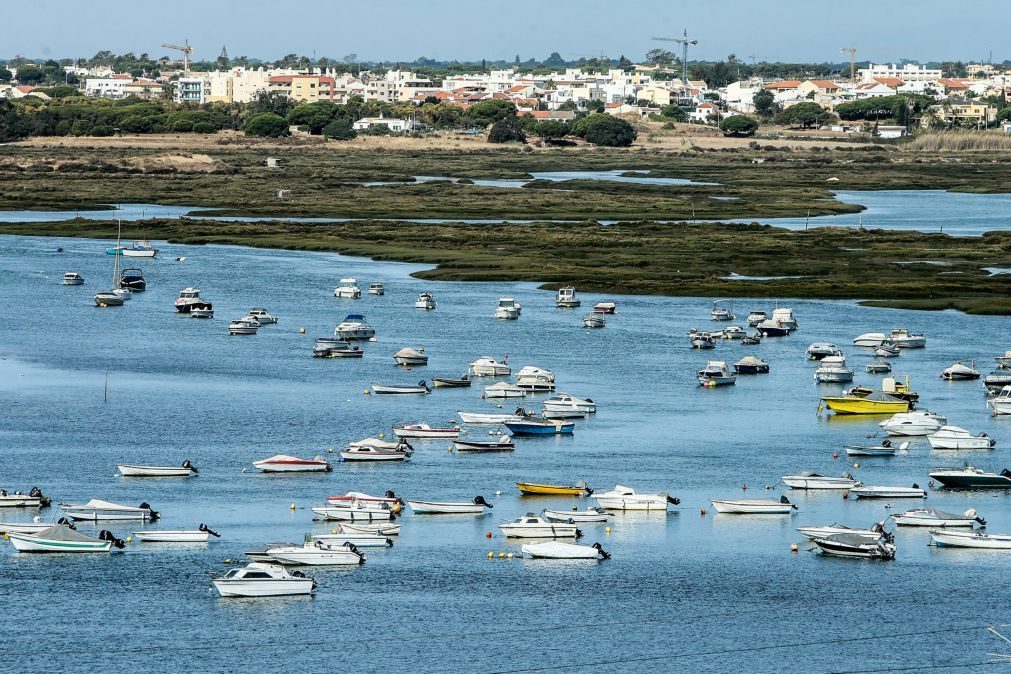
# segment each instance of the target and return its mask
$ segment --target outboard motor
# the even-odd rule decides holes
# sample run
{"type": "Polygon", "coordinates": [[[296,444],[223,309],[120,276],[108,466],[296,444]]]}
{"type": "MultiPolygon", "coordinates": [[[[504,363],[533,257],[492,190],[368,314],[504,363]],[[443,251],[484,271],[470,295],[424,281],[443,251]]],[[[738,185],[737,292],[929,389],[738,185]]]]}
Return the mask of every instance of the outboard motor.
{"type": "Polygon", "coordinates": [[[610,554],[603,550],[599,542],[592,544],[592,547],[597,550],[602,559],[606,560],[611,558],[610,554]]]}
{"type": "Polygon", "coordinates": [[[199,471],[196,467],[192,465],[191,461],[189,459],[185,459],[182,463],[181,466],[189,469],[195,474],[199,473],[199,471]]]}
{"type": "MultiPolygon", "coordinates": [[[[577,528],[575,534],[576,532],[575,538],[578,539],[583,537],[583,532],[579,529],[577,528]]],[[[570,523],[572,523],[572,520],[570,520],[570,523]]]]}
{"type": "Polygon", "coordinates": [[[493,508],[493,505],[489,503],[485,500],[483,496],[479,495],[474,498],[473,503],[479,505],[485,506],[489,508],[493,508]]]}
{"type": "Polygon", "coordinates": [[[782,495],[780,501],[781,504],[789,504],[794,509],[799,509],[796,505],[791,503],[788,498],[784,495],[782,495]]]}
{"type": "Polygon", "coordinates": [[[201,523],[198,528],[199,531],[207,533],[216,537],[220,538],[220,534],[212,530],[205,524],[201,523]]]}
{"type": "Polygon", "coordinates": [[[919,485],[917,483],[913,483],[912,486],[913,489],[920,489],[919,485]]]}
{"type": "MultiPolygon", "coordinates": [[[[403,504],[403,500],[395,494],[394,490],[386,490],[384,497],[388,499],[395,499],[398,503],[403,504]]],[[[404,442],[403,444],[407,446],[410,449],[412,449],[408,443],[404,442]]]]}
{"type": "Polygon", "coordinates": [[[365,555],[360,552],[356,546],[349,541],[345,541],[343,545],[359,557],[359,564],[363,564],[365,561],[365,555]]]}
{"type": "Polygon", "coordinates": [[[678,505],[681,503],[680,499],[676,497],[672,497],[668,495],[667,498],[667,502],[674,505],[678,505]]]}
{"type": "Polygon", "coordinates": [[[5,497],[8,496],[8,492],[6,490],[0,489],[0,496],[1,496],[5,497]]]}
{"type": "Polygon", "coordinates": [[[427,384],[426,380],[421,380],[418,385],[422,387],[426,390],[427,393],[431,393],[431,389],[427,384]]]}
{"type": "Polygon", "coordinates": [[[392,547],[394,543],[392,538],[387,537],[386,540],[386,544],[388,547],[392,547]]]}
{"type": "Polygon", "coordinates": [[[147,509],[150,513],[150,520],[153,521],[157,520],[160,516],[158,512],[154,511],[151,507],[147,502],[142,502],[138,507],[142,509],[147,509]]]}
{"type": "Polygon", "coordinates": [[[1006,468],[1001,471],[1000,475],[1006,477],[1011,477],[1011,470],[1010,470],[1006,468]]]}
{"type": "Polygon", "coordinates": [[[113,546],[118,549],[121,549],[125,547],[125,543],[120,539],[116,538],[110,531],[106,530],[102,530],[97,537],[101,540],[107,541],[111,541],[113,546]]]}
{"type": "Polygon", "coordinates": [[[71,529],[76,529],[76,527],[72,521],[65,517],[61,517],[57,522],[58,524],[66,526],[71,529]]]}
{"type": "Polygon", "coordinates": [[[305,578],[305,574],[300,571],[296,570],[291,572],[291,576],[297,578],[305,578]]]}
{"type": "Polygon", "coordinates": [[[889,439],[885,439],[881,442],[881,446],[886,448],[890,448],[892,445],[890,440],[889,439]]]}

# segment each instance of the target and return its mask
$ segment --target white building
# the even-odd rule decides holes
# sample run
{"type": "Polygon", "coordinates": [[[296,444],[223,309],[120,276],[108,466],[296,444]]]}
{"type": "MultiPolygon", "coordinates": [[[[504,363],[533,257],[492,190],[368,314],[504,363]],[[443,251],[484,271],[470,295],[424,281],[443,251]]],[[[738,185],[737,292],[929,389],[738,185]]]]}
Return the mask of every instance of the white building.
{"type": "Polygon", "coordinates": [[[374,126],[383,125],[390,129],[393,132],[405,132],[413,130],[417,128],[417,124],[412,120],[401,119],[397,118],[386,118],[381,116],[379,117],[364,117],[358,120],[353,123],[353,129],[357,131],[364,131],[374,126]]]}
{"type": "Polygon", "coordinates": [[[207,78],[199,77],[186,77],[176,81],[175,95],[174,98],[176,103],[191,103],[202,104],[207,102],[210,96],[210,83],[207,78]]]}
{"type": "Polygon", "coordinates": [[[85,79],[85,94],[89,96],[93,96],[117,99],[126,97],[127,93],[126,89],[132,82],[133,78],[128,75],[124,77],[94,78],[85,79]]]}
{"type": "Polygon", "coordinates": [[[905,82],[924,81],[936,81],[942,78],[942,71],[938,69],[929,69],[925,66],[921,66],[914,64],[907,64],[900,66],[893,64],[870,64],[870,68],[860,68],[857,72],[861,82],[869,83],[879,78],[898,78],[905,82]]]}

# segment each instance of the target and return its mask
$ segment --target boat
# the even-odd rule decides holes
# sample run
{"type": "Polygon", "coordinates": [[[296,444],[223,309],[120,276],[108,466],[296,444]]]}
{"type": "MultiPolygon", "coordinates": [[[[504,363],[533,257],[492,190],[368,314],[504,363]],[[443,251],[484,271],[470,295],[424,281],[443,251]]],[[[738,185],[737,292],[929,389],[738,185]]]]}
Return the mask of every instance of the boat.
{"type": "Polygon", "coordinates": [[[180,466],[148,466],[124,464],[118,464],[117,468],[123,477],[188,477],[196,475],[200,472],[188,459],[183,461],[180,466]]]}
{"type": "Polygon", "coordinates": [[[85,278],[80,274],[76,272],[65,272],[62,278],[62,285],[75,286],[83,285],[85,282],[85,278]]]}
{"type": "Polygon", "coordinates": [[[785,325],[780,321],[773,318],[764,320],[756,326],[757,331],[764,337],[788,336],[793,329],[785,325]]]}
{"type": "Polygon", "coordinates": [[[1001,391],[1006,386],[1011,385],[1011,373],[1004,369],[997,369],[984,376],[983,383],[990,394],[1001,391]]]}
{"type": "Polygon", "coordinates": [[[863,536],[843,533],[821,538],[816,538],[812,540],[820,549],[823,554],[834,556],[887,560],[895,559],[896,547],[887,536],[876,539],[870,539],[863,536]]]}
{"type": "Polygon", "coordinates": [[[542,513],[543,517],[551,521],[573,523],[605,522],[614,515],[601,508],[597,507],[595,508],[590,508],[580,511],[575,509],[567,511],[553,510],[549,510],[545,509],[542,513]]]}
{"type": "Polygon", "coordinates": [[[322,506],[314,506],[310,508],[313,513],[323,520],[334,520],[343,522],[362,523],[391,522],[396,516],[397,512],[387,504],[352,502],[354,503],[322,506]]]}
{"type": "Polygon", "coordinates": [[[524,413],[520,413],[521,408],[517,412],[512,414],[492,413],[483,413],[458,411],[457,414],[462,423],[473,424],[502,424],[508,422],[515,422],[520,421],[529,416],[524,413]]]}
{"type": "Polygon", "coordinates": [[[691,346],[696,349],[715,349],[717,344],[716,339],[709,334],[704,332],[693,331],[689,333],[691,346]]]}
{"type": "Polygon", "coordinates": [[[371,388],[373,394],[420,394],[431,393],[431,390],[423,379],[416,385],[384,385],[373,382],[371,388]]]}
{"type": "Polygon", "coordinates": [[[415,308],[423,310],[433,310],[436,308],[437,304],[432,294],[427,292],[422,292],[415,302],[415,308]]]}
{"type": "Polygon", "coordinates": [[[521,314],[521,305],[515,301],[513,297],[501,297],[494,315],[496,319],[514,320],[519,318],[521,314]]]}
{"type": "Polygon", "coordinates": [[[888,373],[892,371],[892,365],[886,361],[876,360],[875,361],[871,361],[866,364],[865,369],[869,373],[888,373]]]}
{"type": "MultiPolygon", "coordinates": [[[[54,522],[40,522],[20,523],[0,522],[0,534],[12,533],[31,534],[36,534],[44,530],[53,526],[54,522]]],[[[71,522],[65,518],[60,518],[59,523],[64,524],[68,524],[71,522]]]]}
{"type": "Polygon", "coordinates": [[[508,421],[504,422],[505,427],[514,435],[541,435],[572,434],[574,431],[574,423],[570,421],[560,420],[542,420],[530,418],[517,421],[508,421]]]}
{"type": "Polygon", "coordinates": [[[992,415],[1007,415],[1011,414],[1011,386],[1004,386],[1001,390],[999,394],[993,398],[987,401],[987,405],[992,408],[992,415]]]}
{"type": "Polygon", "coordinates": [[[1011,350],[1005,352],[1004,356],[995,356],[995,359],[998,364],[998,368],[1011,368],[1011,350]]]}
{"type": "Polygon", "coordinates": [[[996,445],[996,440],[982,432],[974,436],[967,430],[961,427],[946,425],[926,437],[932,449],[967,450],[989,449],[996,445]]]}
{"type": "Polygon", "coordinates": [[[722,332],[722,338],[726,340],[732,340],[743,339],[747,334],[745,330],[739,326],[727,326],[722,332]]]}
{"type": "Polygon", "coordinates": [[[494,507],[479,495],[469,502],[449,502],[409,500],[407,502],[414,514],[484,514],[486,508],[494,507]]]}
{"type": "Polygon", "coordinates": [[[846,366],[846,358],[840,355],[824,356],[820,361],[820,365],[815,371],[813,376],[815,381],[821,383],[839,383],[852,381],[854,376],[854,371],[846,366]]]}
{"type": "Polygon", "coordinates": [[[593,312],[597,313],[608,314],[616,314],[616,303],[609,301],[605,301],[596,303],[593,308],[593,312]]]}
{"type": "Polygon", "coordinates": [[[331,464],[320,456],[316,456],[311,459],[304,459],[289,455],[278,454],[265,459],[253,461],[252,465],[264,473],[317,472],[328,472],[332,470],[331,464]]]}
{"type": "Polygon", "coordinates": [[[348,277],[340,279],[340,285],[335,288],[334,295],[336,298],[347,299],[359,299],[361,296],[361,290],[357,283],[356,279],[348,277]]]}
{"type": "Polygon", "coordinates": [[[957,360],[950,366],[941,372],[941,378],[950,381],[980,379],[980,371],[976,369],[974,361],[965,361],[957,360]]]}
{"type": "Polygon", "coordinates": [[[603,314],[593,312],[586,314],[582,317],[582,324],[584,328],[593,329],[603,328],[606,327],[606,320],[603,314]]]}
{"type": "Polygon", "coordinates": [[[278,320],[277,316],[270,313],[264,308],[260,307],[256,307],[249,310],[247,314],[247,318],[250,317],[258,321],[261,325],[273,324],[277,324],[278,320]]]}
{"type": "Polygon", "coordinates": [[[554,541],[525,544],[521,546],[521,552],[535,559],[562,559],[566,560],[579,559],[610,559],[610,554],[604,551],[599,543],[595,543],[591,546],[554,541]]]}
{"type": "Polygon", "coordinates": [[[404,461],[412,455],[412,449],[404,442],[391,448],[367,444],[353,444],[339,452],[340,462],[385,461],[404,461]]]}
{"type": "Polygon", "coordinates": [[[885,439],[878,445],[843,445],[847,456],[894,456],[897,451],[904,451],[908,449],[909,442],[903,442],[897,447],[893,446],[889,440],[885,439]]]}
{"type": "Polygon", "coordinates": [[[423,349],[419,350],[407,347],[405,347],[394,354],[394,360],[398,365],[409,366],[414,366],[427,365],[428,361],[428,356],[423,353],[423,349]]]}
{"type": "Polygon", "coordinates": [[[328,545],[321,541],[315,541],[310,539],[300,546],[267,547],[265,555],[275,562],[282,564],[291,565],[333,566],[359,565],[365,562],[365,556],[352,544],[333,546],[328,545]]]}
{"type": "Polygon", "coordinates": [[[364,316],[360,314],[348,314],[344,320],[335,327],[335,336],[346,341],[365,341],[374,338],[376,334],[375,328],[367,323],[364,316]]]}
{"type": "Polygon", "coordinates": [[[543,401],[542,406],[545,410],[560,411],[566,411],[573,410],[588,413],[595,413],[597,410],[597,405],[591,398],[584,399],[562,392],[543,401]]]}
{"type": "Polygon", "coordinates": [[[131,535],[139,542],[164,543],[208,543],[210,536],[221,537],[218,533],[210,529],[202,522],[196,530],[152,530],[136,531],[131,535]]]}
{"type": "Polygon", "coordinates": [[[76,521],[154,521],[159,519],[159,513],[155,511],[145,502],[136,507],[118,504],[98,499],[91,499],[85,504],[59,504],[66,516],[76,521]]]}
{"type": "Polygon", "coordinates": [[[841,396],[823,396],[820,401],[836,414],[868,415],[893,414],[909,411],[911,405],[908,401],[893,397],[881,392],[875,392],[866,396],[845,395],[841,396]]]}
{"type": "Polygon", "coordinates": [[[369,295],[373,295],[380,296],[385,295],[385,288],[383,283],[379,282],[374,282],[369,284],[367,291],[369,295]]]}
{"type": "Polygon", "coordinates": [[[142,292],[146,290],[146,281],[140,268],[129,268],[123,270],[118,281],[119,288],[129,290],[133,292],[142,292]]]}
{"type": "Polygon", "coordinates": [[[490,376],[494,377],[501,376],[509,376],[511,373],[511,369],[507,363],[498,361],[492,357],[488,356],[484,356],[469,364],[469,374],[480,377],[485,376],[490,376]]]}
{"type": "Polygon", "coordinates": [[[769,372],[769,363],[756,356],[749,355],[740,359],[733,364],[734,369],[737,374],[756,374],[769,372]]]}
{"type": "Polygon", "coordinates": [[[579,307],[581,303],[579,299],[576,298],[574,286],[567,286],[559,289],[556,295],[555,306],[559,308],[575,308],[579,307]]]}
{"type": "Polygon", "coordinates": [[[888,435],[897,436],[926,436],[937,431],[947,422],[947,418],[942,415],[924,410],[917,410],[897,414],[878,424],[888,435]]]}
{"type": "Polygon", "coordinates": [[[728,365],[725,361],[708,361],[706,367],[697,372],[697,378],[700,385],[704,387],[714,387],[726,385],[732,385],[736,383],[736,375],[732,373],[728,365]]]}
{"type": "Polygon", "coordinates": [[[548,484],[524,482],[517,482],[517,486],[523,495],[542,495],[565,496],[572,496],[576,497],[584,495],[593,495],[593,490],[587,486],[585,482],[581,482],[571,485],[566,485],[548,484]]]}
{"type": "Polygon", "coordinates": [[[527,396],[527,390],[509,382],[499,382],[486,387],[483,394],[483,398],[521,398],[527,396]]]}
{"type": "Polygon", "coordinates": [[[711,315],[711,320],[718,321],[727,321],[734,320],[736,317],[732,310],[732,302],[730,302],[728,306],[723,305],[728,301],[721,300],[713,301],[713,306],[710,313],[711,315]]]}
{"type": "Polygon", "coordinates": [[[510,435],[502,435],[497,440],[485,441],[480,441],[462,440],[458,438],[454,440],[453,445],[457,451],[491,452],[500,451],[514,451],[515,445],[510,435]]]}
{"type": "Polygon", "coordinates": [[[840,477],[827,476],[819,473],[806,471],[797,474],[782,476],[781,479],[785,485],[793,489],[819,490],[830,489],[849,489],[860,484],[850,473],[843,473],[840,477]]]}
{"type": "MultiPolygon", "coordinates": [[[[913,391],[910,384],[908,375],[905,375],[903,381],[899,381],[897,377],[886,377],[882,379],[880,390],[884,393],[893,397],[908,401],[913,404],[919,401],[919,394],[913,391]]],[[[874,388],[857,386],[848,390],[846,394],[864,397],[874,393],[874,388]]]]}
{"type": "MultiPolygon", "coordinates": [[[[350,491],[342,495],[331,496],[327,497],[327,503],[331,505],[346,505],[363,504],[374,505],[399,512],[404,504],[403,500],[397,496],[395,492],[388,489],[382,497],[370,495],[362,492],[350,491]]],[[[408,443],[384,443],[390,449],[405,445],[407,449],[412,449],[408,443]]],[[[350,443],[354,446],[361,446],[373,443],[373,438],[355,443],[350,443]]],[[[376,444],[383,442],[375,439],[376,444]]]]}
{"type": "Polygon", "coordinates": [[[792,331],[799,328],[799,324],[794,316],[792,308],[786,307],[774,307],[771,317],[771,320],[776,321],[792,331]]]}
{"type": "Polygon", "coordinates": [[[540,417],[547,420],[574,419],[581,419],[589,417],[589,413],[575,409],[564,410],[542,409],[540,417]]]}
{"type": "Polygon", "coordinates": [[[904,487],[868,485],[859,485],[849,490],[849,494],[858,498],[925,498],[927,495],[926,491],[914,483],[911,487],[904,487]]]}
{"type": "MultiPolygon", "coordinates": [[[[120,256],[116,255],[114,259],[112,283],[112,288],[108,291],[100,291],[93,296],[93,300],[98,307],[122,306],[129,297],[129,292],[122,289],[119,285],[120,278],[119,267],[120,256]]],[[[121,225],[120,221],[117,236],[117,249],[120,245],[121,225]]]]}
{"type": "Polygon", "coordinates": [[[809,345],[805,351],[806,357],[810,360],[821,360],[828,356],[843,356],[842,350],[834,344],[822,342],[816,342],[809,345]]]}
{"type": "Polygon", "coordinates": [[[757,345],[761,343],[762,336],[760,332],[755,332],[754,334],[743,337],[741,341],[741,345],[757,345]]]}
{"type": "Polygon", "coordinates": [[[472,382],[467,374],[457,378],[445,377],[432,377],[431,379],[433,388],[457,388],[470,387],[472,382]]]}
{"type": "Polygon", "coordinates": [[[1011,472],[1006,468],[999,473],[985,471],[967,464],[962,468],[936,468],[929,473],[931,479],[941,483],[945,488],[956,489],[1011,489],[1011,472]]]}
{"type": "Polygon", "coordinates": [[[289,573],[283,566],[260,562],[252,562],[244,567],[232,569],[222,576],[212,577],[212,584],[221,597],[251,597],[296,596],[312,595],[316,588],[316,581],[306,577],[299,572],[289,573]]]}
{"type": "Polygon", "coordinates": [[[555,522],[533,513],[529,513],[512,521],[500,523],[499,527],[508,538],[579,538],[582,534],[575,525],[565,522],[555,522]]]}
{"type": "Polygon", "coordinates": [[[930,508],[914,508],[900,514],[893,514],[889,517],[899,526],[959,527],[973,527],[977,524],[986,527],[986,521],[978,516],[976,510],[971,508],[960,515],[930,508]]]}
{"type": "Polygon", "coordinates": [[[194,307],[189,311],[190,317],[202,319],[213,319],[214,313],[212,306],[209,304],[205,307],[194,307]]]}
{"type": "Polygon", "coordinates": [[[808,539],[823,538],[838,534],[847,534],[875,539],[879,539],[884,531],[884,521],[877,523],[868,529],[853,528],[837,523],[819,527],[799,527],[795,529],[808,539]]]}
{"type": "Polygon", "coordinates": [[[912,333],[909,329],[900,327],[898,328],[893,328],[890,333],[889,338],[898,348],[924,348],[926,345],[926,338],[921,334],[912,333]]]}
{"type": "Polygon", "coordinates": [[[151,246],[149,241],[143,240],[134,240],[130,246],[116,245],[118,246],[106,250],[106,254],[121,255],[126,257],[149,258],[154,258],[160,250],[151,246]]]}
{"type": "Polygon", "coordinates": [[[893,342],[887,340],[874,349],[874,355],[879,358],[886,358],[895,357],[900,355],[900,348],[893,342]]]}
{"type": "Polygon", "coordinates": [[[229,325],[229,334],[233,336],[240,335],[256,335],[260,326],[259,322],[253,319],[245,318],[231,321],[229,325]]]}
{"type": "Polygon", "coordinates": [[[78,532],[72,525],[56,523],[34,534],[15,532],[5,533],[17,552],[32,553],[101,553],[110,552],[112,548],[122,549],[126,545],[107,530],[101,531],[97,537],[88,536],[78,532]]]}
{"type": "Polygon", "coordinates": [[[930,530],[929,534],[934,545],[940,547],[982,548],[987,549],[1001,549],[1006,550],[1011,549],[1011,535],[982,533],[982,531],[930,530]]]}
{"type": "Polygon", "coordinates": [[[611,491],[593,494],[592,497],[600,507],[609,510],[666,511],[669,504],[677,505],[681,502],[678,498],[669,496],[668,492],[644,493],[637,493],[634,489],[617,484],[611,491]]]}
{"type": "Polygon", "coordinates": [[[38,487],[33,487],[27,494],[17,491],[10,493],[5,490],[0,489],[0,508],[38,508],[49,507],[51,504],[51,499],[43,494],[38,487]]]}
{"type": "Polygon", "coordinates": [[[549,392],[555,390],[555,376],[552,371],[542,368],[534,366],[525,366],[517,372],[515,379],[515,384],[526,391],[535,392],[549,392]]]}
{"type": "Polygon", "coordinates": [[[779,501],[772,499],[747,499],[725,500],[710,500],[717,513],[724,514],[789,514],[798,507],[789,501],[786,496],[782,496],[779,501]]]}
{"type": "Polygon", "coordinates": [[[368,534],[386,536],[390,536],[399,535],[402,525],[385,522],[363,522],[352,524],[344,522],[338,525],[338,531],[351,535],[358,534],[368,534]]]}
{"type": "Polygon", "coordinates": [[[313,356],[320,358],[360,358],[364,356],[364,352],[361,348],[346,341],[341,340],[335,337],[320,337],[315,340],[313,347],[313,356]]]}
{"type": "Polygon", "coordinates": [[[450,439],[457,438],[461,432],[460,428],[455,426],[451,427],[435,428],[426,423],[401,423],[396,424],[392,427],[395,434],[398,438],[445,438],[450,439]]]}
{"type": "Polygon", "coordinates": [[[174,302],[174,306],[177,313],[189,313],[195,308],[211,308],[212,304],[208,301],[200,297],[200,290],[196,288],[188,287],[180,291],[178,297],[174,302]]]}
{"type": "Polygon", "coordinates": [[[749,327],[757,327],[761,323],[769,318],[768,314],[764,311],[751,311],[746,318],[746,322],[749,327]]]}
{"type": "Polygon", "coordinates": [[[872,332],[862,334],[853,339],[853,345],[860,347],[878,348],[887,338],[885,334],[880,332],[872,332]]]}
{"type": "Polygon", "coordinates": [[[315,534],[308,535],[306,539],[331,547],[339,547],[349,544],[356,548],[371,547],[380,547],[385,548],[393,546],[393,540],[387,536],[374,532],[355,532],[345,531],[341,526],[337,533],[315,534]]]}

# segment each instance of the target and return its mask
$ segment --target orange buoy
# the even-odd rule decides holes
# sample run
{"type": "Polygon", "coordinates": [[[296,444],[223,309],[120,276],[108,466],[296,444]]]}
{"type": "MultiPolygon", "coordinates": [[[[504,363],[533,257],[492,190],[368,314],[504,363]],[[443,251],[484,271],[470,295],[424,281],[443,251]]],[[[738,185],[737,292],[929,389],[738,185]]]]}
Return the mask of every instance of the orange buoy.
{"type": "Polygon", "coordinates": [[[845,500],[847,500],[849,496],[849,492],[847,491],[842,494],[842,498],[845,500]]]}
{"type": "Polygon", "coordinates": [[[838,452],[833,452],[833,457],[834,459],[838,459],[838,452]]]}
{"type": "Polygon", "coordinates": [[[705,515],[706,517],[707,512],[705,508],[701,508],[700,511],[700,516],[704,517],[705,515]]]}
{"type": "Polygon", "coordinates": [[[491,531],[487,531],[486,534],[486,538],[490,538],[489,539],[492,537],[492,533],[491,531]]]}

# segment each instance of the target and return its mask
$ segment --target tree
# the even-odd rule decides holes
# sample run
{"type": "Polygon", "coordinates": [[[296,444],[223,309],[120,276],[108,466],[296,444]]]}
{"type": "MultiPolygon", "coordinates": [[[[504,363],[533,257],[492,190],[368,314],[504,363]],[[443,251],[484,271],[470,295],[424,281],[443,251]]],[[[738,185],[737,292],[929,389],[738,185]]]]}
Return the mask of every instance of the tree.
{"type": "Polygon", "coordinates": [[[13,72],[4,67],[0,66],[0,83],[5,83],[10,82],[13,77],[13,72]]]}
{"type": "Polygon", "coordinates": [[[759,117],[770,118],[775,114],[776,110],[775,108],[776,104],[774,94],[770,91],[765,89],[761,89],[753,96],[753,103],[755,112],[759,117]]]}
{"type": "Polygon", "coordinates": [[[805,129],[817,124],[825,123],[833,117],[824,111],[818,104],[805,102],[797,104],[785,109],[776,115],[775,120],[778,124],[789,126],[800,126],[805,129]]]}
{"type": "Polygon", "coordinates": [[[490,143],[502,143],[516,141],[514,142],[526,143],[526,136],[517,118],[513,117],[502,119],[494,123],[491,128],[488,139],[490,143]]]}
{"type": "Polygon", "coordinates": [[[577,120],[572,127],[572,133],[582,137],[588,142],[598,146],[619,147],[630,146],[637,136],[636,130],[629,122],[613,116],[601,113],[595,113],[577,120]]]}
{"type": "Polygon", "coordinates": [[[655,48],[646,52],[645,57],[646,61],[656,66],[671,66],[679,62],[678,57],[671,51],[659,48],[655,48]]]}
{"type": "Polygon", "coordinates": [[[489,99],[476,104],[466,110],[465,116],[477,124],[483,127],[516,115],[516,107],[512,102],[499,99],[489,99]]]}
{"type": "Polygon", "coordinates": [[[250,112],[255,113],[272,113],[284,117],[286,117],[296,105],[294,101],[279,91],[269,92],[260,90],[253,97],[249,107],[250,112]]]}
{"type": "Polygon", "coordinates": [[[4,142],[21,139],[29,135],[29,128],[25,118],[13,103],[5,99],[0,99],[0,142],[4,142]]]}
{"type": "Polygon", "coordinates": [[[562,58],[558,52],[552,52],[548,58],[543,61],[542,65],[546,67],[564,67],[566,64],[565,60],[562,58]]]}
{"type": "Polygon", "coordinates": [[[45,73],[41,68],[29,66],[18,68],[17,77],[18,83],[25,85],[39,83],[45,79],[45,73]]]}
{"type": "Polygon", "coordinates": [[[357,135],[353,128],[353,122],[350,117],[342,116],[334,119],[325,126],[322,130],[324,137],[339,140],[349,140],[354,139],[357,135]]]}
{"type": "Polygon", "coordinates": [[[288,135],[288,124],[283,117],[273,113],[257,113],[249,117],[243,126],[243,130],[245,134],[250,136],[271,137],[279,137],[288,135]]]}
{"type": "Polygon", "coordinates": [[[553,140],[562,138],[568,134],[570,130],[569,125],[563,121],[559,120],[548,119],[539,121],[533,126],[533,132],[544,140],[553,140]]]}
{"type": "Polygon", "coordinates": [[[311,134],[319,135],[327,125],[343,112],[341,108],[325,100],[297,105],[287,116],[287,120],[290,125],[307,126],[311,134]]]}
{"type": "Polygon", "coordinates": [[[1003,122],[1011,120],[1011,107],[1006,107],[999,110],[997,114],[997,122],[1003,122]]]}
{"type": "Polygon", "coordinates": [[[720,124],[720,128],[726,135],[744,137],[753,135],[759,126],[757,121],[743,115],[733,115],[722,120],[720,124]]]}
{"type": "Polygon", "coordinates": [[[679,122],[686,122],[688,119],[688,112],[674,104],[669,104],[661,107],[661,116],[679,122]]]}
{"type": "Polygon", "coordinates": [[[631,60],[627,58],[623,53],[618,60],[618,67],[623,70],[628,71],[632,69],[634,65],[631,60]]]}

